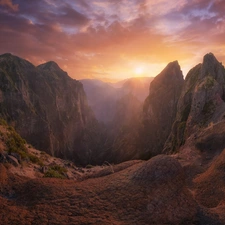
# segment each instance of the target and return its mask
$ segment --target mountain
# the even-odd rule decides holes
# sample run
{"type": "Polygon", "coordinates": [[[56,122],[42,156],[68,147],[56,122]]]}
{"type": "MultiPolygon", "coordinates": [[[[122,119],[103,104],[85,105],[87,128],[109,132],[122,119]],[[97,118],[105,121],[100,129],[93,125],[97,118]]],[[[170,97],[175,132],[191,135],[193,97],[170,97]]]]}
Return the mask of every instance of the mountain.
{"type": "Polygon", "coordinates": [[[76,134],[75,129],[79,125],[81,139],[77,142],[80,152],[74,147],[79,164],[105,162],[100,166],[87,165],[84,169],[71,161],[50,156],[44,152],[36,149],[22,138],[12,126],[7,125],[6,121],[0,118],[0,220],[2,224],[15,224],[19,225],[30,224],[119,224],[123,225],[138,224],[142,225],[151,224],[176,224],[221,225],[225,224],[225,126],[224,91],[225,69],[217,60],[212,53],[205,55],[202,63],[191,69],[184,81],[178,62],[171,62],[154,80],[151,84],[149,95],[144,103],[143,112],[141,102],[131,93],[122,96],[117,102],[117,106],[111,124],[107,126],[102,126],[96,123],[92,113],[87,105],[84,92],[79,82],[71,80],[65,72],[60,69],[56,63],[50,62],[35,67],[27,61],[8,54],[0,56],[1,115],[13,126],[19,126],[35,133],[38,142],[43,143],[40,131],[46,135],[46,128],[52,133],[49,139],[56,137],[65,142],[64,136],[57,136],[56,128],[64,130],[68,136],[70,132],[61,126],[58,118],[76,134]],[[75,122],[69,118],[76,114],[77,123],[70,127],[67,122],[75,122]],[[118,163],[125,160],[139,158],[151,158],[147,160],[134,160],[118,163]],[[164,152],[171,155],[160,154],[164,146],[164,152]],[[109,159],[120,164],[110,164],[109,159]],[[82,120],[79,115],[87,115],[82,120]],[[68,109],[68,103],[73,106],[68,109]]]}
{"type": "Polygon", "coordinates": [[[43,150],[54,156],[72,159],[81,163],[86,163],[87,158],[86,155],[91,153],[86,146],[84,131],[92,124],[96,123],[94,116],[88,105],[85,93],[82,84],[78,81],[72,79],[54,62],[48,62],[36,67],[26,60],[10,54],[0,55],[0,115],[19,132],[21,136],[34,146],[39,149],[43,150]]]}
{"type": "Polygon", "coordinates": [[[121,88],[121,91],[125,93],[126,94],[130,93],[132,94],[138,99],[142,102],[143,102],[148,95],[149,91],[149,88],[150,84],[154,78],[155,77],[132,77],[118,82],[116,83],[110,83],[110,85],[116,88],[121,88]]]}
{"type": "Polygon", "coordinates": [[[115,106],[117,101],[122,95],[121,91],[102,81],[98,80],[85,79],[80,81],[83,85],[85,92],[87,96],[88,102],[96,117],[98,121],[102,122],[107,123],[111,122],[115,112],[115,106]]]}
{"type": "Polygon", "coordinates": [[[204,56],[202,64],[199,64],[189,71],[185,79],[185,83],[179,100],[177,112],[175,121],[173,125],[172,131],[165,145],[164,152],[173,152],[178,150],[180,146],[184,144],[187,139],[192,135],[195,134],[195,138],[197,138],[201,130],[203,130],[210,126],[212,127],[213,125],[224,121],[225,115],[225,70],[222,64],[218,62],[218,61],[212,53],[209,53],[204,56]]]}
{"type": "Polygon", "coordinates": [[[0,147],[0,219],[2,224],[16,224],[20,225],[29,224],[92,224],[122,224],[126,225],[135,224],[145,225],[150,224],[178,224],[221,225],[225,223],[224,208],[224,159],[224,152],[216,159],[198,176],[192,176],[193,184],[191,185],[186,182],[187,175],[185,166],[180,162],[181,158],[175,156],[159,155],[147,161],[138,160],[126,162],[116,165],[107,164],[100,166],[84,168],[78,167],[72,162],[56,158],[35,149],[21,138],[12,127],[6,125],[5,121],[0,120],[0,147]]]}
{"type": "Polygon", "coordinates": [[[158,75],[154,79],[151,83],[150,88],[149,94],[144,103],[143,110],[143,116],[142,120],[143,126],[140,132],[140,151],[142,151],[144,157],[148,158],[153,155],[156,155],[162,152],[164,144],[170,134],[171,128],[176,116],[177,105],[180,94],[184,83],[182,71],[181,72],[180,67],[177,61],[175,61],[168,64],[164,70],[158,75]]]}
{"type": "Polygon", "coordinates": [[[98,80],[92,79],[88,79],[80,80],[84,87],[90,107],[91,107],[98,121],[108,124],[112,123],[112,121],[115,115],[118,101],[125,96],[131,94],[141,102],[147,97],[149,90],[149,86],[153,78],[151,77],[144,77],[142,78],[131,78],[115,83],[108,83],[98,80]]]}
{"type": "Polygon", "coordinates": [[[95,114],[98,121],[102,122],[104,127],[104,133],[107,137],[106,151],[105,160],[115,163],[119,163],[128,160],[140,158],[138,142],[137,141],[139,134],[140,126],[141,122],[140,118],[144,100],[147,96],[149,91],[149,86],[153,78],[151,77],[144,77],[142,78],[130,78],[114,84],[110,83],[106,83],[99,80],[81,80],[84,86],[84,89],[87,95],[88,101],[95,114]]]}

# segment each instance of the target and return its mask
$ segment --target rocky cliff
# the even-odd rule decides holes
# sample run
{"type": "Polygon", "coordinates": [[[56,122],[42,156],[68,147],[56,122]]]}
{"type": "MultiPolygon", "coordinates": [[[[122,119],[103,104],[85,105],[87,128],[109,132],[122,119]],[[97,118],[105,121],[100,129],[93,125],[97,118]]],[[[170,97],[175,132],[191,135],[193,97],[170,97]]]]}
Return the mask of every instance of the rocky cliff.
{"type": "Polygon", "coordinates": [[[185,83],[179,100],[177,112],[176,119],[173,125],[172,131],[165,145],[164,151],[168,153],[178,150],[181,145],[184,144],[185,140],[192,134],[196,133],[196,137],[200,131],[214,124],[224,120],[225,116],[225,70],[222,64],[218,62],[218,61],[212,53],[209,53],[204,56],[202,64],[199,64],[189,71],[185,79],[185,83]]]}
{"type": "Polygon", "coordinates": [[[172,125],[176,116],[177,105],[180,94],[184,83],[183,76],[182,72],[179,65],[177,61],[175,61],[168,64],[164,70],[151,82],[149,95],[144,103],[143,112],[143,127],[140,133],[140,141],[141,143],[140,148],[143,153],[143,157],[149,158],[150,156],[158,154],[162,152],[164,144],[168,137],[170,133],[172,125]]]}
{"type": "Polygon", "coordinates": [[[72,79],[54,62],[49,62],[36,67],[29,62],[25,60],[10,54],[0,55],[0,115],[19,132],[21,136],[37,148],[46,151],[54,156],[69,158],[82,163],[87,153],[84,147],[84,130],[91,124],[96,123],[93,114],[88,106],[85,94],[81,83],[72,79]]]}

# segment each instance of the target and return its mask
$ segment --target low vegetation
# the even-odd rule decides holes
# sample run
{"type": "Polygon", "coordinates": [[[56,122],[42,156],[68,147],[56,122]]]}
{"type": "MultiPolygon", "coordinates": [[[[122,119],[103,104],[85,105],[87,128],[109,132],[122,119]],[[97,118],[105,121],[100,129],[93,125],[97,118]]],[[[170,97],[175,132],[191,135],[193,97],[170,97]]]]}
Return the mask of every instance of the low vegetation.
{"type": "MultiPolygon", "coordinates": [[[[6,151],[10,154],[14,153],[18,154],[19,158],[24,161],[29,161],[38,165],[42,166],[44,165],[41,159],[35,155],[28,152],[26,144],[26,141],[17,133],[13,127],[9,126],[8,126],[6,121],[2,119],[0,119],[0,125],[2,125],[6,130],[6,132],[0,132],[1,137],[4,142],[6,146],[6,151]]],[[[30,144],[29,146],[28,144],[28,148],[31,148],[30,144]]]]}
{"type": "Polygon", "coordinates": [[[44,177],[57,178],[65,179],[66,178],[66,174],[67,170],[66,168],[59,165],[54,165],[50,167],[49,167],[47,171],[46,173],[45,171],[44,177]]]}

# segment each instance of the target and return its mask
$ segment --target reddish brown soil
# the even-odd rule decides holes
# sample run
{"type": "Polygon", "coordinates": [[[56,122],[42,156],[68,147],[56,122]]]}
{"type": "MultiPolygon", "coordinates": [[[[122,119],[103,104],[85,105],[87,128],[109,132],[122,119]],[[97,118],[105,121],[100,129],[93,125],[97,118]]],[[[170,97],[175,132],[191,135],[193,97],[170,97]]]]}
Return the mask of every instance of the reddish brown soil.
{"type": "MultiPolygon", "coordinates": [[[[208,211],[203,207],[198,206],[191,193],[185,185],[185,175],[183,170],[179,163],[171,157],[162,155],[154,158],[146,162],[137,162],[118,165],[119,170],[106,176],[91,178],[81,181],[54,179],[56,178],[43,178],[31,179],[12,174],[2,165],[0,165],[0,182],[1,186],[0,207],[0,224],[9,225],[37,225],[41,224],[58,225],[79,224],[77,225],[98,224],[113,224],[117,225],[148,224],[216,224],[223,224],[219,222],[224,218],[219,218],[218,212],[208,211]]],[[[224,211],[221,205],[219,210],[224,211]]]]}

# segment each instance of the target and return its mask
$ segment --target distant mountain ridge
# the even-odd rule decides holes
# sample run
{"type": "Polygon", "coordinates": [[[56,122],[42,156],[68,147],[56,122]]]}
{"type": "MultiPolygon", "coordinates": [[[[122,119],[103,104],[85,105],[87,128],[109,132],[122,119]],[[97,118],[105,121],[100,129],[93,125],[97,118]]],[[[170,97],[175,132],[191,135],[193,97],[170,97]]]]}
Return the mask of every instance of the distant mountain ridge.
{"type": "Polygon", "coordinates": [[[79,81],[83,84],[89,103],[89,104],[93,110],[97,119],[101,122],[108,123],[112,122],[114,116],[116,111],[117,105],[116,107],[118,101],[125,96],[132,95],[140,101],[140,103],[143,103],[148,94],[151,81],[155,78],[152,77],[134,77],[130,78],[114,83],[110,83],[104,82],[100,80],[94,79],[84,79],[79,81]]]}

